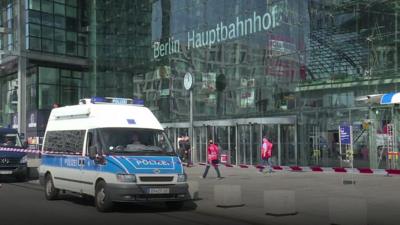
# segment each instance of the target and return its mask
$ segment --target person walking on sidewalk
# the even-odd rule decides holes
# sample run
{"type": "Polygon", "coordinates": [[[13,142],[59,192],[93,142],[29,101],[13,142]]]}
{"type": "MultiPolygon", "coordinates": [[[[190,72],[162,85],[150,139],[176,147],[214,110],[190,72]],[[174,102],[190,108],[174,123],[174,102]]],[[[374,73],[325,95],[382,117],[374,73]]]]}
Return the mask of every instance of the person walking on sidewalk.
{"type": "Polygon", "coordinates": [[[204,179],[207,175],[211,164],[215,169],[218,177],[218,179],[222,179],[218,166],[219,161],[218,159],[219,151],[218,146],[214,143],[212,139],[210,139],[209,142],[208,149],[207,147],[208,156],[207,165],[202,177],[204,179]]]}
{"type": "MultiPolygon", "coordinates": [[[[269,173],[273,172],[272,171],[272,162],[271,164],[272,150],[273,144],[265,137],[264,136],[263,141],[261,148],[261,151],[262,165],[264,165],[268,166],[269,170],[269,173]]],[[[260,172],[263,172],[264,167],[260,167],[260,172]]]]}

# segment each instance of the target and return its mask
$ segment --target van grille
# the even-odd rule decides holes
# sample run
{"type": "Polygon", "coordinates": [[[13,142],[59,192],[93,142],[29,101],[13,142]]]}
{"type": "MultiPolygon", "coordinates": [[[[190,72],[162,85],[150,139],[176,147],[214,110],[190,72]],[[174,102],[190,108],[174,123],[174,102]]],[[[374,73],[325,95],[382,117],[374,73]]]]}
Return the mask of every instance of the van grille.
{"type": "Polygon", "coordinates": [[[20,160],[21,159],[11,158],[0,158],[0,165],[9,165],[18,164],[20,160]]]}
{"type": "Polygon", "coordinates": [[[140,180],[143,182],[169,182],[173,180],[173,176],[164,176],[160,177],[156,176],[143,176],[145,177],[140,177],[140,180]]]}

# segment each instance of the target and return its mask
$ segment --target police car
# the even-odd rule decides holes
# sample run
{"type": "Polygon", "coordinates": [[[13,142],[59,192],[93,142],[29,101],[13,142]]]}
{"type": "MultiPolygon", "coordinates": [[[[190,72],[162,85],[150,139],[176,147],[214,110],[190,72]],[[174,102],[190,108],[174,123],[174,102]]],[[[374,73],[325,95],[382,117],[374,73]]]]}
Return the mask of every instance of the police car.
{"type": "Polygon", "coordinates": [[[182,163],[177,155],[158,121],[149,109],[131,99],[94,97],[90,99],[81,99],[79,105],[61,107],[53,109],[50,115],[45,134],[42,150],[42,162],[39,168],[39,174],[40,182],[44,185],[45,197],[49,200],[56,199],[60,191],[64,190],[94,197],[96,206],[99,211],[111,211],[115,202],[148,202],[161,201],[166,203],[167,207],[177,209],[183,206],[184,201],[188,199],[188,185],[182,163]]]}
{"type": "Polygon", "coordinates": [[[15,177],[18,181],[22,181],[26,180],[27,176],[27,153],[22,151],[26,148],[21,141],[18,133],[16,129],[6,128],[0,128],[0,177],[11,176],[15,177]]]}

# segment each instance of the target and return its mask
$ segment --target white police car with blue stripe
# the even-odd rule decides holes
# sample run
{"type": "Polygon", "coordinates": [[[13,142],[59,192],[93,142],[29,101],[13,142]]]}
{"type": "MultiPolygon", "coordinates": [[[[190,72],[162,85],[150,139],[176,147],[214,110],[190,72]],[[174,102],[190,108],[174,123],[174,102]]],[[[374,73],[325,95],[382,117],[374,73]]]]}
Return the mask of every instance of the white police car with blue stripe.
{"type": "Polygon", "coordinates": [[[130,99],[93,97],[92,99],[82,99],[79,105],[62,107],[53,109],[49,117],[42,149],[42,162],[39,168],[40,181],[45,186],[45,195],[48,200],[56,199],[61,189],[83,195],[94,196],[96,208],[100,211],[111,211],[115,202],[144,202],[163,201],[171,208],[180,208],[189,197],[186,176],[182,163],[174,151],[161,125],[149,109],[141,105],[135,104],[135,100],[130,99]]]}

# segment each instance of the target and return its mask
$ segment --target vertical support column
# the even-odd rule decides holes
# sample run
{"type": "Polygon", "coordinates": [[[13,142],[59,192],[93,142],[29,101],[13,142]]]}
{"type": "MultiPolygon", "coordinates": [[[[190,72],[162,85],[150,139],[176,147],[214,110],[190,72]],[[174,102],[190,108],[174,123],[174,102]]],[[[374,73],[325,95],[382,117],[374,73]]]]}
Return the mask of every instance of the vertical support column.
{"type": "Polygon", "coordinates": [[[205,160],[207,163],[208,157],[208,153],[207,148],[209,139],[208,138],[208,126],[204,126],[205,131],[203,132],[205,132],[205,136],[204,136],[205,138],[205,142],[204,142],[205,144],[205,148],[201,151],[204,151],[205,155],[205,160]]]}
{"type": "Polygon", "coordinates": [[[294,132],[294,143],[295,159],[295,165],[298,165],[298,139],[297,134],[298,126],[297,119],[296,117],[294,132]]]}
{"type": "MultiPolygon", "coordinates": [[[[247,147],[246,142],[246,138],[248,137],[244,136],[243,137],[243,152],[242,150],[243,156],[243,164],[246,164],[247,157],[246,156],[246,152],[247,150],[246,145],[247,147]]],[[[248,127],[247,125],[243,125],[243,129],[247,129],[248,127]]],[[[243,135],[245,135],[248,133],[245,131],[243,135]]]]}
{"type": "Polygon", "coordinates": [[[194,135],[193,128],[193,89],[194,88],[190,89],[190,121],[189,136],[190,146],[191,148],[190,153],[191,151],[190,158],[190,162],[193,162],[194,158],[195,151],[193,150],[195,149],[193,143],[194,145],[193,139],[194,135]]]}
{"type": "Polygon", "coordinates": [[[197,144],[196,146],[197,141],[197,137],[196,130],[193,125],[192,144],[191,149],[192,159],[192,163],[198,162],[197,151],[198,151],[197,148],[197,144]]]}
{"type": "Polygon", "coordinates": [[[253,159],[252,154],[253,156],[252,152],[253,150],[252,146],[253,148],[253,124],[249,124],[250,135],[249,140],[250,138],[249,143],[249,152],[250,156],[249,163],[250,161],[249,165],[253,165],[253,159]]]}
{"type": "MultiPolygon", "coordinates": [[[[399,133],[399,128],[400,130],[399,124],[400,114],[399,116],[400,110],[400,109],[398,105],[396,103],[393,107],[393,115],[392,122],[394,127],[393,130],[394,144],[395,150],[393,151],[397,152],[397,154],[399,153],[399,149],[395,146],[398,146],[398,143],[397,138],[396,138],[399,133]]],[[[398,156],[395,156],[395,168],[398,169],[400,168],[400,161],[398,156]]]]}
{"type": "Polygon", "coordinates": [[[177,128],[172,127],[170,128],[169,129],[169,133],[171,134],[170,137],[172,137],[172,141],[174,142],[174,146],[176,150],[177,149],[179,148],[177,141],[177,131],[176,133],[177,128]]]}
{"type": "Polygon", "coordinates": [[[17,39],[18,43],[17,47],[18,67],[18,107],[17,105],[18,111],[18,132],[21,133],[26,134],[26,70],[27,60],[24,54],[25,50],[25,11],[25,7],[24,0],[18,0],[17,3],[18,8],[17,17],[17,39]]]}
{"type": "Polygon", "coordinates": [[[277,142],[278,146],[278,165],[281,166],[281,124],[278,124],[278,138],[277,142]]]}
{"type": "MultiPolygon", "coordinates": [[[[263,132],[263,126],[265,125],[261,124],[260,123],[259,132],[259,138],[258,143],[259,141],[260,145],[262,145],[263,135],[262,130],[263,132]]],[[[260,163],[261,157],[261,151],[260,153],[261,146],[259,146],[258,150],[257,148],[259,158],[258,156],[258,159],[260,163]]]]}
{"type": "Polygon", "coordinates": [[[236,165],[240,164],[238,162],[238,153],[240,149],[238,137],[238,124],[236,124],[235,127],[235,132],[236,130],[235,134],[236,138],[235,136],[236,148],[235,155],[236,161],[236,165]]]}
{"type": "Polygon", "coordinates": [[[230,161],[231,157],[231,148],[232,150],[231,145],[231,127],[229,126],[227,126],[228,132],[228,158],[227,163],[231,164],[231,159],[230,161]]]}
{"type": "Polygon", "coordinates": [[[24,56],[19,56],[18,59],[18,132],[24,134],[26,134],[26,68],[27,60],[24,56]]]}
{"type": "Polygon", "coordinates": [[[199,127],[199,136],[198,145],[199,143],[198,147],[199,145],[198,153],[199,157],[198,158],[198,162],[202,162],[202,157],[203,159],[202,154],[203,150],[202,146],[203,140],[204,127],[199,127]]]}
{"type": "Polygon", "coordinates": [[[394,64],[395,70],[396,73],[398,70],[398,16],[399,2],[395,2],[395,26],[394,35],[395,41],[394,40],[395,47],[394,60],[395,66],[394,64]]]}
{"type": "Polygon", "coordinates": [[[90,57],[92,61],[92,70],[93,72],[91,76],[90,81],[91,85],[90,92],[92,96],[95,96],[97,92],[97,14],[96,10],[97,6],[97,0],[93,0],[91,1],[90,12],[90,34],[89,32],[90,38],[89,48],[90,50],[90,57]]]}
{"type": "Polygon", "coordinates": [[[379,158],[378,157],[378,153],[376,143],[376,135],[378,124],[377,118],[376,117],[376,113],[374,108],[370,108],[369,111],[369,117],[371,121],[371,123],[368,129],[369,135],[369,150],[370,168],[373,169],[377,169],[378,167],[378,162],[379,158]]]}

